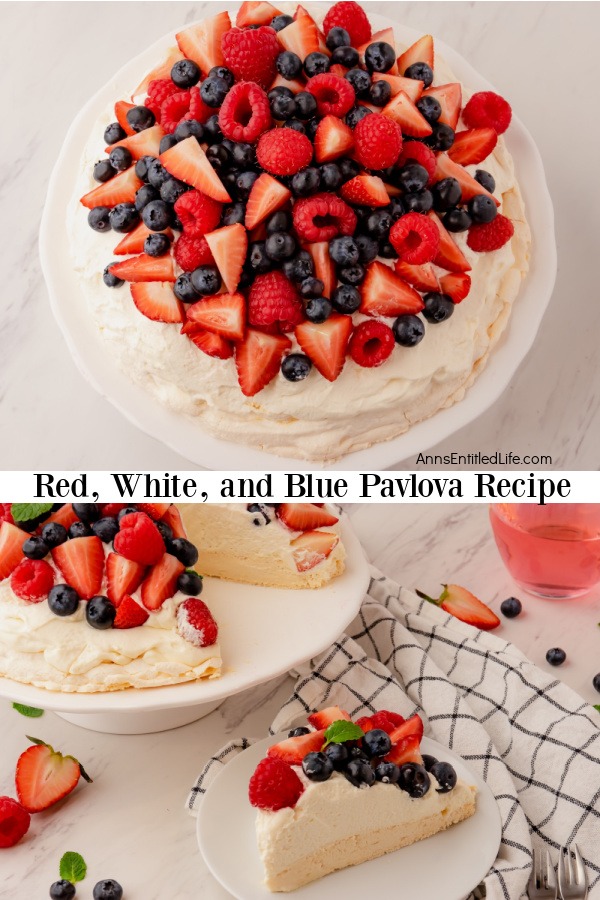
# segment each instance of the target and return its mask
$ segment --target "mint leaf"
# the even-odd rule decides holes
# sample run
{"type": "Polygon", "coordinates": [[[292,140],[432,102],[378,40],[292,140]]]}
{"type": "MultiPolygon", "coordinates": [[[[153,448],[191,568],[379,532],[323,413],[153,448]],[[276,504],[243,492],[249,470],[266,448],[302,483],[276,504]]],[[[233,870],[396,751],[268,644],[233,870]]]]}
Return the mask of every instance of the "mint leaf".
{"type": "Polygon", "coordinates": [[[33,707],[24,705],[14,702],[12,705],[14,709],[22,715],[27,717],[34,718],[39,718],[44,714],[44,710],[33,707]]]}
{"type": "Polygon", "coordinates": [[[599,713],[600,711],[600,704],[598,705],[594,705],[594,709],[596,709],[599,713]]]}
{"type": "Polygon", "coordinates": [[[325,746],[331,743],[341,743],[352,740],[358,740],[364,736],[363,730],[357,725],[349,721],[343,720],[336,720],[325,731],[325,746]]]}
{"type": "Polygon", "coordinates": [[[13,503],[11,506],[11,513],[15,522],[20,522],[25,523],[35,519],[51,510],[53,505],[52,503],[13,503]]]}
{"type": "Polygon", "coordinates": [[[83,858],[79,853],[68,851],[61,857],[59,869],[60,878],[75,883],[81,881],[86,877],[87,871],[87,866],[83,858]]]}

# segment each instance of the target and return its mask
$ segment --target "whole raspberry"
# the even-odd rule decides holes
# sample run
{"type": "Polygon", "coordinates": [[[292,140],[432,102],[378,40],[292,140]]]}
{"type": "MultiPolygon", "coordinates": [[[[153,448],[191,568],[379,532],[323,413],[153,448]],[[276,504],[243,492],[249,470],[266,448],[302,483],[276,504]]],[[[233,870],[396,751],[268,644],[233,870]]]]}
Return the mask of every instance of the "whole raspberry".
{"type": "Polygon", "coordinates": [[[319,116],[334,115],[341,119],[355,105],[355,91],[349,81],[337,75],[328,72],[313,76],[307,82],[305,90],[312,94],[316,98],[319,116]]]}
{"type": "Polygon", "coordinates": [[[467,237],[467,243],[470,248],[477,252],[489,252],[499,249],[507,243],[512,237],[514,233],[514,227],[512,221],[503,215],[499,213],[491,222],[482,224],[475,224],[469,229],[467,237]]]}
{"type": "Polygon", "coordinates": [[[249,799],[252,806],[267,810],[275,811],[287,807],[294,808],[304,789],[302,782],[292,767],[282,760],[277,758],[266,758],[259,763],[249,782],[249,799]]]}
{"type": "Polygon", "coordinates": [[[207,605],[201,600],[191,596],[177,606],[177,625],[178,633],[186,640],[198,647],[210,646],[216,643],[218,636],[218,627],[207,605]]]}
{"type": "Polygon", "coordinates": [[[201,237],[217,228],[220,222],[223,204],[196,190],[184,192],[175,202],[174,209],[183,226],[184,232],[196,237],[201,237]]]}
{"type": "Polygon", "coordinates": [[[219,112],[219,125],[224,136],[229,139],[238,142],[255,143],[261,134],[269,129],[272,123],[269,101],[265,92],[258,84],[248,81],[234,85],[226,96],[219,112]]]}
{"type": "Polygon", "coordinates": [[[355,151],[355,158],[363,166],[368,169],[381,170],[394,165],[397,161],[402,148],[402,133],[399,124],[379,113],[373,113],[360,120],[354,129],[355,151]]]}
{"type": "Polygon", "coordinates": [[[190,97],[189,110],[184,117],[184,119],[193,119],[198,121],[203,124],[207,121],[210,116],[214,114],[215,110],[205,104],[201,96],[199,86],[195,86],[190,89],[189,93],[190,97]]]}
{"type": "Polygon", "coordinates": [[[12,591],[20,598],[29,602],[37,603],[46,598],[54,583],[54,572],[51,566],[43,560],[32,560],[27,558],[22,560],[12,573],[10,580],[12,591]]]}
{"type": "Polygon", "coordinates": [[[276,270],[265,274],[260,274],[255,278],[248,295],[248,320],[251,325],[260,326],[270,326],[280,322],[283,326],[283,330],[287,330],[303,321],[303,307],[298,293],[295,287],[281,271],[276,270]]]}
{"type": "Polygon", "coordinates": [[[161,107],[164,101],[175,93],[179,93],[180,89],[169,79],[156,79],[149,82],[147,96],[145,100],[145,106],[149,108],[154,113],[157,120],[160,120],[161,107]]]}
{"type": "Polygon", "coordinates": [[[325,17],[323,23],[323,29],[326,35],[334,27],[342,27],[349,33],[352,46],[357,47],[369,41],[372,35],[371,27],[365,12],[357,3],[350,0],[344,0],[333,5],[325,17]]]}
{"type": "Polygon", "coordinates": [[[296,233],[301,240],[313,243],[330,240],[340,234],[349,235],[354,233],[357,223],[357,217],[353,210],[337,195],[329,193],[320,193],[307,198],[298,199],[293,208],[293,222],[296,233]]]}
{"type": "Polygon", "coordinates": [[[349,343],[349,354],[358,365],[369,368],[381,365],[391,354],[395,345],[395,339],[392,331],[384,322],[376,321],[363,321],[355,328],[349,343]]]}
{"type": "Polygon", "coordinates": [[[397,166],[401,168],[409,162],[416,162],[425,168],[429,175],[429,180],[428,184],[431,184],[436,170],[436,158],[433,150],[420,141],[409,140],[403,144],[401,153],[397,162],[397,166]]]}
{"type": "Polygon", "coordinates": [[[167,133],[173,133],[180,122],[185,119],[190,109],[190,91],[187,90],[172,94],[166,98],[162,104],[160,111],[160,124],[167,133]]]}
{"type": "Polygon", "coordinates": [[[0,799],[0,848],[7,848],[15,845],[28,831],[30,824],[30,815],[16,800],[3,795],[0,799]]]}
{"type": "Polygon", "coordinates": [[[313,145],[307,136],[291,129],[285,128],[274,128],[261,136],[258,142],[256,154],[258,161],[264,170],[274,175],[282,176],[295,174],[311,162],[313,154],[313,145]]]}
{"type": "Polygon", "coordinates": [[[0,503],[0,524],[4,521],[14,525],[14,519],[13,519],[11,510],[12,504],[10,503],[0,503]]]}
{"type": "Polygon", "coordinates": [[[401,260],[412,265],[419,265],[432,261],[436,256],[439,248],[440,238],[440,233],[434,222],[426,215],[419,213],[411,212],[398,219],[394,224],[390,232],[390,241],[401,260]]]}
{"type": "Polygon", "coordinates": [[[214,258],[205,237],[196,237],[188,233],[182,233],[175,244],[174,252],[174,256],[177,263],[183,271],[190,272],[201,266],[211,265],[215,264],[214,258]]]}
{"type": "Polygon", "coordinates": [[[470,98],[463,110],[462,115],[464,121],[468,128],[493,127],[499,135],[503,133],[509,128],[512,116],[511,108],[507,101],[499,95],[490,91],[483,91],[475,94],[470,98]]]}
{"type": "Polygon", "coordinates": [[[221,44],[225,64],[233,73],[237,81],[252,81],[266,88],[270,87],[276,75],[276,60],[282,49],[274,29],[268,26],[261,26],[254,29],[241,29],[236,27],[232,28],[223,35],[221,44]]]}
{"type": "Polygon", "coordinates": [[[382,730],[389,734],[397,727],[405,721],[403,717],[396,713],[385,710],[379,710],[371,718],[371,724],[373,728],[381,729],[382,730]]]}

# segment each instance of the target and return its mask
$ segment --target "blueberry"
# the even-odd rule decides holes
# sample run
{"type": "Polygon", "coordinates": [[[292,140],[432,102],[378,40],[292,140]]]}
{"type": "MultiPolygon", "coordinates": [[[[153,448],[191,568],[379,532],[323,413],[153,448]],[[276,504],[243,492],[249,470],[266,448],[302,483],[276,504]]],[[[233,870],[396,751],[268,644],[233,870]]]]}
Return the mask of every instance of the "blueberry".
{"type": "Polygon", "coordinates": [[[496,185],[494,177],[490,173],[486,171],[481,169],[477,169],[474,175],[475,180],[480,184],[488,191],[493,194],[496,185]]]}
{"type": "Polygon", "coordinates": [[[165,522],[160,521],[156,521],[155,524],[160,533],[163,538],[165,545],[169,544],[173,537],[173,532],[170,526],[165,522]]]}
{"type": "Polygon", "coordinates": [[[366,733],[362,739],[362,749],[369,758],[382,757],[386,755],[391,751],[392,743],[388,734],[383,729],[373,729],[366,733]]]}
{"type": "Polygon", "coordinates": [[[406,211],[404,205],[404,201],[399,197],[393,197],[390,201],[388,208],[393,222],[402,216],[406,211]]]}
{"type": "Polygon", "coordinates": [[[369,763],[365,760],[358,758],[349,761],[344,772],[345,776],[349,782],[358,788],[369,787],[375,782],[375,774],[369,763]]]}
{"type": "Polygon", "coordinates": [[[546,660],[550,665],[554,666],[558,666],[562,665],[565,661],[567,657],[565,651],[561,648],[556,647],[548,650],[546,654],[546,660]]]}
{"type": "Polygon", "coordinates": [[[254,184],[258,177],[258,173],[251,170],[247,170],[238,174],[235,179],[236,190],[239,198],[243,200],[247,200],[254,184]]]}
{"type": "Polygon", "coordinates": [[[317,118],[312,118],[304,123],[305,134],[314,142],[315,137],[319,122],[317,118]]]}
{"type": "Polygon", "coordinates": [[[288,211],[280,210],[271,215],[266,224],[266,230],[268,235],[278,232],[288,232],[292,227],[292,216],[288,211]]]}
{"type": "Polygon", "coordinates": [[[415,763],[407,763],[400,767],[400,777],[398,782],[399,786],[409,794],[413,798],[420,798],[424,796],[429,789],[431,783],[429,775],[424,767],[415,763]]]}
{"type": "Polygon", "coordinates": [[[515,618],[522,612],[522,603],[517,597],[510,597],[502,601],[500,608],[503,615],[508,618],[515,618]]]}
{"type": "Polygon", "coordinates": [[[48,595],[48,604],[50,609],[55,615],[62,616],[72,615],[78,608],[80,600],[79,596],[75,590],[70,586],[66,584],[57,584],[52,587],[48,595]]]}
{"type": "Polygon", "coordinates": [[[50,900],[72,900],[76,892],[76,888],[74,884],[64,879],[53,883],[50,887],[49,892],[50,900]]]}
{"type": "Polygon", "coordinates": [[[327,191],[334,191],[342,184],[342,176],[338,165],[333,162],[323,164],[319,167],[320,175],[320,182],[323,189],[327,191]]]}
{"type": "Polygon", "coordinates": [[[191,273],[185,272],[178,276],[174,284],[173,289],[176,297],[181,301],[185,303],[192,303],[198,300],[200,296],[193,286],[191,280],[191,273]]]}
{"type": "Polygon", "coordinates": [[[393,324],[392,329],[396,343],[405,347],[412,347],[419,343],[423,338],[425,334],[425,328],[424,324],[420,318],[414,315],[402,315],[397,318],[393,324]]]}
{"type": "Polygon", "coordinates": [[[252,271],[258,274],[262,274],[270,271],[273,267],[272,261],[266,252],[265,241],[258,241],[251,244],[249,250],[248,262],[252,271]]]}
{"type": "Polygon", "coordinates": [[[389,240],[383,239],[379,244],[379,255],[384,258],[389,259],[395,259],[399,257],[395,249],[389,240]]]}
{"type": "Polygon", "coordinates": [[[85,614],[88,624],[97,629],[101,630],[105,630],[112,627],[116,614],[116,608],[106,596],[98,595],[90,599],[86,604],[85,614]]]}
{"type": "Polygon", "coordinates": [[[221,277],[217,268],[210,266],[202,266],[195,269],[191,274],[191,282],[193,287],[200,295],[207,296],[216,294],[219,290],[221,286],[221,277]]]}
{"type": "Polygon", "coordinates": [[[203,125],[206,138],[213,142],[222,137],[221,127],[220,129],[218,114],[215,113],[209,117],[203,125]]]}
{"type": "Polygon", "coordinates": [[[342,284],[333,291],[331,299],[332,304],[336,311],[342,314],[351,315],[359,309],[361,302],[361,296],[357,288],[349,284],[342,284]]]}
{"type": "Polygon", "coordinates": [[[373,112],[365,106],[353,106],[345,116],[345,124],[353,130],[361,120],[373,112]]]}
{"type": "Polygon", "coordinates": [[[354,89],[357,97],[366,97],[371,83],[371,78],[369,73],[359,68],[352,68],[344,76],[350,83],[354,89]]]}
{"type": "Polygon", "coordinates": [[[343,285],[347,285],[354,286],[360,284],[364,280],[366,273],[365,269],[359,262],[350,266],[341,267],[338,271],[338,278],[343,285]]]}
{"type": "Polygon", "coordinates": [[[213,66],[208,73],[208,77],[219,77],[225,81],[229,88],[233,87],[235,81],[235,77],[232,71],[225,66],[213,66]]]}
{"type": "Polygon", "coordinates": [[[352,744],[351,742],[348,742],[348,748],[349,758],[364,761],[368,761],[368,757],[364,752],[361,747],[356,744],[352,744]]]}
{"type": "Polygon", "coordinates": [[[428,772],[431,771],[432,766],[438,762],[437,758],[433,757],[432,755],[426,754],[422,754],[423,764],[425,768],[428,772]]]}
{"type": "Polygon", "coordinates": [[[200,88],[201,97],[206,105],[213,108],[220,107],[225,99],[229,90],[229,86],[225,80],[218,76],[212,76],[205,79],[200,88]]]}
{"type": "Polygon", "coordinates": [[[276,60],[276,68],[283,78],[290,80],[298,78],[302,71],[302,61],[296,53],[289,51],[283,51],[278,56],[276,60]]]}
{"type": "Polygon", "coordinates": [[[141,213],[142,219],[147,228],[152,231],[158,232],[163,231],[168,228],[171,222],[171,212],[167,203],[163,200],[154,200],[147,204],[143,209],[141,213]]]}
{"type": "Polygon", "coordinates": [[[434,202],[433,194],[430,190],[427,189],[416,192],[406,193],[402,198],[406,212],[414,212],[425,213],[432,209],[434,202]]]}
{"type": "Polygon", "coordinates": [[[97,182],[105,183],[115,176],[116,170],[112,165],[109,159],[102,159],[96,163],[93,169],[93,177],[97,182]]]}
{"type": "Polygon", "coordinates": [[[285,275],[291,280],[299,283],[303,281],[314,274],[314,264],[311,256],[306,250],[302,250],[292,259],[285,262],[283,267],[285,275]]]}
{"type": "Polygon", "coordinates": [[[454,308],[454,304],[449,296],[445,294],[436,292],[430,292],[424,295],[423,299],[425,306],[423,313],[424,317],[431,323],[438,323],[447,319],[453,314],[454,308]]]}
{"type": "Polygon", "coordinates": [[[342,743],[330,743],[323,752],[333,765],[334,770],[338,771],[342,771],[345,767],[349,758],[348,748],[342,743]]]}
{"type": "Polygon", "coordinates": [[[320,782],[328,780],[331,776],[334,770],[331,760],[323,752],[310,752],[304,758],[302,762],[302,769],[304,773],[311,781],[320,782]]]}
{"type": "Polygon", "coordinates": [[[143,184],[138,190],[135,195],[134,205],[140,214],[146,205],[152,201],[160,198],[160,195],[157,189],[148,184],[143,184]]]}
{"type": "Polygon", "coordinates": [[[105,879],[95,884],[93,891],[93,900],[122,900],[123,894],[123,889],[119,883],[113,879],[105,879]]]}
{"type": "Polygon", "coordinates": [[[313,276],[309,276],[300,283],[299,287],[302,297],[307,298],[322,296],[324,289],[324,281],[313,276]]]}
{"type": "Polygon", "coordinates": [[[398,186],[402,188],[406,193],[419,191],[425,188],[429,178],[429,173],[423,166],[417,163],[410,163],[402,168],[397,176],[398,186]]]}
{"type": "Polygon", "coordinates": [[[600,673],[599,673],[594,676],[592,683],[596,691],[600,692],[600,673]]]}
{"type": "Polygon", "coordinates": [[[493,199],[486,194],[481,194],[473,197],[468,204],[468,211],[471,218],[474,223],[489,223],[497,216],[497,208],[493,199]]]}
{"type": "Polygon", "coordinates": [[[316,51],[309,54],[304,61],[304,69],[308,77],[312,77],[324,73],[328,71],[330,66],[330,57],[320,52],[316,51]]]}
{"type": "Polygon", "coordinates": [[[326,46],[332,52],[341,47],[349,47],[351,44],[351,38],[349,32],[345,29],[341,27],[332,27],[328,32],[326,38],[326,46]]]}
{"type": "Polygon", "coordinates": [[[385,209],[376,209],[367,218],[365,222],[365,227],[368,235],[377,240],[388,236],[392,223],[392,218],[390,212],[385,209]]]}
{"type": "Polygon", "coordinates": [[[369,102],[376,106],[381,107],[385,106],[391,100],[391,87],[389,83],[383,80],[373,82],[370,87],[368,93],[368,98],[369,102]]]}
{"type": "Polygon", "coordinates": [[[33,536],[24,541],[22,548],[22,552],[28,559],[35,560],[43,559],[49,552],[50,548],[43,539],[42,537],[37,536],[33,536]]]}
{"type": "Polygon", "coordinates": [[[359,261],[359,250],[353,238],[348,235],[341,235],[332,239],[329,243],[329,253],[332,260],[337,264],[343,266],[351,265],[359,261]]]}
{"type": "Polygon", "coordinates": [[[281,372],[285,379],[291,382],[297,382],[303,380],[309,375],[312,368],[311,360],[303,354],[297,353],[292,353],[285,357],[281,364],[281,372]]]}
{"type": "Polygon", "coordinates": [[[171,242],[167,234],[159,233],[152,233],[145,239],[144,246],[144,253],[152,257],[160,257],[168,253],[171,245],[171,242]]]}
{"type": "Polygon", "coordinates": [[[128,169],[132,163],[132,156],[130,151],[126,147],[120,146],[116,146],[110,151],[109,158],[110,164],[115,171],[116,172],[122,172],[128,169]]]}
{"type": "Polygon", "coordinates": [[[340,158],[337,163],[344,181],[349,180],[357,176],[360,172],[360,166],[353,160],[346,158],[340,158]]]}
{"type": "Polygon", "coordinates": [[[98,232],[105,232],[111,230],[110,215],[111,211],[109,207],[99,206],[90,210],[88,214],[88,225],[94,230],[98,232]]]}
{"type": "Polygon", "coordinates": [[[41,533],[42,540],[49,548],[53,548],[67,541],[68,537],[67,529],[61,524],[57,522],[50,522],[43,526],[41,533]]]}
{"type": "Polygon", "coordinates": [[[221,219],[221,225],[225,226],[239,223],[243,224],[245,220],[245,215],[246,211],[245,206],[242,202],[236,202],[223,208],[221,219]]]}
{"type": "Polygon", "coordinates": [[[432,190],[434,209],[439,212],[446,211],[455,207],[460,203],[462,195],[461,187],[457,179],[451,177],[447,177],[434,184],[432,190]]]}
{"type": "Polygon", "coordinates": [[[455,132],[451,127],[443,123],[436,123],[433,127],[432,134],[425,139],[425,143],[431,148],[436,151],[444,151],[449,149],[454,143],[455,132]]]}
{"type": "Polygon", "coordinates": [[[268,257],[274,261],[279,262],[290,259],[294,254],[296,247],[295,240],[290,234],[282,232],[277,232],[268,236],[265,243],[265,251],[268,257]]]}
{"type": "Polygon", "coordinates": [[[199,574],[192,570],[187,570],[180,574],[177,580],[177,589],[184,594],[191,596],[197,596],[202,592],[203,584],[202,578],[199,574]]]}
{"type": "Polygon", "coordinates": [[[222,144],[213,144],[207,148],[206,155],[211,165],[218,173],[226,170],[230,161],[230,156],[225,146],[222,144]]]}
{"type": "Polygon", "coordinates": [[[198,143],[202,142],[204,138],[204,129],[201,123],[194,119],[190,119],[179,122],[173,134],[176,143],[193,136],[197,139],[198,143]]]}
{"type": "Polygon", "coordinates": [[[320,186],[320,172],[318,168],[310,166],[293,175],[291,182],[291,186],[293,193],[297,196],[303,197],[308,196],[316,192],[320,186]]]}
{"type": "Polygon", "coordinates": [[[242,169],[248,169],[256,163],[256,156],[254,147],[250,143],[242,142],[234,144],[231,154],[233,162],[242,169]]]}
{"type": "Polygon", "coordinates": [[[183,59],[177,61],[173,66],[170,73],[170,77],[174,84],[182,89],[187,89],[192,87],[197,84],[201,76],[201,71],[197,64],[191,60],[187,59],[183,59]]]}
{"type": "Polygon", "coordinates": [[[185,538],[175,538],[171,543],[170,551],[184,566],[189,567],[194,566],[198,559],[198,551],[195,545],[185,538]]]}
{"type": "Polygon", "coordinates": [[[293,118],[287,120],[283,122],[283,127],[288,128],[302,134],[306,134],[306,128],[304,124],[297,119],[293,118]]]}
{"type": "Polygon", "coordinates": [[[179,197],[188,190],[187,185],[175,178],[168,178],[163,184],[160,189],[160,197],[165,203],[174,204],[179,197]]]}
{"type": "Polygon", "coordinates": [[[422,81],[425,88],[430,87],[433,81],[434,74],[431,68],[427,63],[421,62],[415,62],[404,71],[404,77],[422,81]]]}
{"type": "Polygon", "coordinates": [[[359,65],[360,58],[357,50],[349,46],[342,46],[344,47],[339,47],[334,50],[331,57],[331,65],[338,64],[350,69],[359,65]]]}
{"type": "Polygon", "coordinates": [[[156,121],[154,113],[147,106],[135,106],[126,112],[126,119],[133,131],[137,133],[152,127],[156,121]]]}
{"type": "Polygon", "coordinates": [[[278,93],[270,102],[270,107],[271,113],[274,119],[281,121],[293,118],[296,113],[296,102],[293,94],[290,90],[289,94],[278,93]]]}
{"type": "Polygon", "coordinates": [[[127,134],[118,122],[113,122],[107,126],[104,132],[104,141],[107,145],[111,145],[126,138],[127,134]]]}
{"type": "Polygon", "coordinates": [[[289,731],[287,736],[290,738],[296,737],[303,736],[310,733],[310,729],[307,727],[301,726],[303,727],[298,727],[289,731]]]}
{"type": "Polygon", "coordinates": [[[280,95],[285,96],[294,96],[294,95],[290,88],[283,85],[278,85],[268,90],[267,97],[270,102],[280,95]]]}
{"type": "Polygon", "coordinates": [[[368,235],[362,234],[357,234],[354,239],[359,251],[359,259],[362,264],[367,264],[373,261],[378,256],[378,242],[373,238],[368,235]]]}
{"type": "Polygon", "coordinates": [[[466,231],[471,227],[472,223],[471,217],[469,215],[464,209],[450,209],[443,218],[443,223],[448,231],[456,233],[466,231]]]}
{"type": "Polygon", "coordinates": [[[171,177],[167,171],[162,165],[158,159],[155,159],[147,165],[147,175],[148,183],[157,189],[159,189],[166,180],[171,177]]]}
{"type": "Polygon", "coordinates": [[[134,229],[139,223],[140,214],[133,203],[126,202],[117,205],[110,210],[109,218],[112,229],[119,233],[127,233],[134,229]]]}
{"type": "Polygon", "coordinates": [[[396,764],[389,762],[380,762],[375,768],[375,776],[376,780],[387,784],[397,784],[400,777],[400,769],[396,764]]]}
{"type": "Polygon", "coordinates": [[[137,160],[135,167],[135,172],[138,178],[140,178],[143,182],[148,183],[148,168],[150,164],[156,161],[156,158],[148,155],[146,155],[137,160]]]}
{"type": "Polygon", "coordinates": [[[79,521],[71,524],[68,530],[68,534],[70,539],[75,539],[79,537],[86,537],[91,535],[92,533],[90,526],[83,522],[79,521]]]}
{"type": "Polygon", "coordinates": [[[422,116],[432,125],[438,121],[442,112],[442,107],[438,100],[432,96],[423,96],[415,103],[422,116]]]}
{"type": "Polygon", "coordinates": [[[123,518],[127,515],[138,512],[137,508],[134,506],[125,507],[118,512],[117,517],[119,524],[123,518]]]}
{"type": "Polygon", "coordinates": [[[434,763],[429,770],[431,774],[435,778],[439,785],[437,792],[442,794],[450,792],[455,786],[457,782],[457,776],[456,772],[451,764],[443,761],[434,763]]]}
{"type": "Polygon", "coordinates": [[[92,527],[92,531],[96,536],[100,538],[103,543],[111,543],[114,539],[119,530],[119,525],[115,517],[104,517],[93,523],[92,527]]]}
{"type": "Polygon", "coordinates": [[[366,68],[371,72],[385,73],[396,63],[396,57],[394,49],[391,45],[383,41],[377,41],[368,45],[365,51],[364,59],[366,68]]]}
{"type": "Polygon", "coordinates": [[[282,30],[289,25],[293,23],[294,20],[292,16],[283,14],[281,14],[274,17],[271,21],[270,26],[277,32],[282,30]]]}
{"type": "Polygon", "coordinates": [[[78,518],[83,522],[87,524],[97,521],[100,517],[100,507],[95,503],[73,503],[72,505],[73,511],[78,518]]]}
{"type": "Polygon", "coordinates": [[[332,305],[330,301],[324,297],[318,297],[316,298],[311,298],[307,303],[305,307],[305,314],[308,320],[316,324],[320,324],[328,319],[332,312],[332,305]]]}

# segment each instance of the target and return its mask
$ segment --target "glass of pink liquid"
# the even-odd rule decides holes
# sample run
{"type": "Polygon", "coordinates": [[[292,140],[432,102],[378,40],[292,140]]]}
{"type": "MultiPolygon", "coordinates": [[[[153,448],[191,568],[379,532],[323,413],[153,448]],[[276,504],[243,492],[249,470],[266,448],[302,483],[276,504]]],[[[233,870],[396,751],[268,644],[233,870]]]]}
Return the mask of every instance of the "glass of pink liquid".
{"type": "Polygon", "coordinates": [[[490,508],[490,519],[496,543],[503,561],[514,580],[527,591],[544,598],[572,598],[586,593],[600,582],[600,504],[551,504],[543,506],[532,504],[492,504],[490,508]]]}

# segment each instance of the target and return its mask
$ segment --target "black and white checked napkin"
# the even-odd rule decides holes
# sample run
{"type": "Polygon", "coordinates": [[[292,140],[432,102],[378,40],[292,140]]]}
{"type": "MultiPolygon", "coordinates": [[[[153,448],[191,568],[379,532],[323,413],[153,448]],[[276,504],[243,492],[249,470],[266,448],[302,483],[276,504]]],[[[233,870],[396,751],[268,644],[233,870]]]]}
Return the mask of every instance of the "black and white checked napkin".
{"type": "MultiPolygon", "coordinates": [[[[536,667],[513,646],[498,637],[466,625],[373,570],[370,586],[360,612],[345,634],[325,653],[299,670],[295,690],[271,724],[272,734],[304,722],[307,714],[324,706],[340,705],[354,718],[385,708],[398,711],[407,718],[417,710],[425,722],[425,733],[457,753],[484,778],[497,799],[504,831],[499,853],[490,873],[469,899],[516,900],[524,897],[531,870],[533,848],[548,848],[554,860],[561,844],[577,842],[586,866],[590,885],[589,900],[600,900],[600,715],[570,688],[536,667]]],[[[188,797],[187,808],[194,815],[217,771],[252,742],[243,737],[226,745],[204,767],[188,797]]]]}

